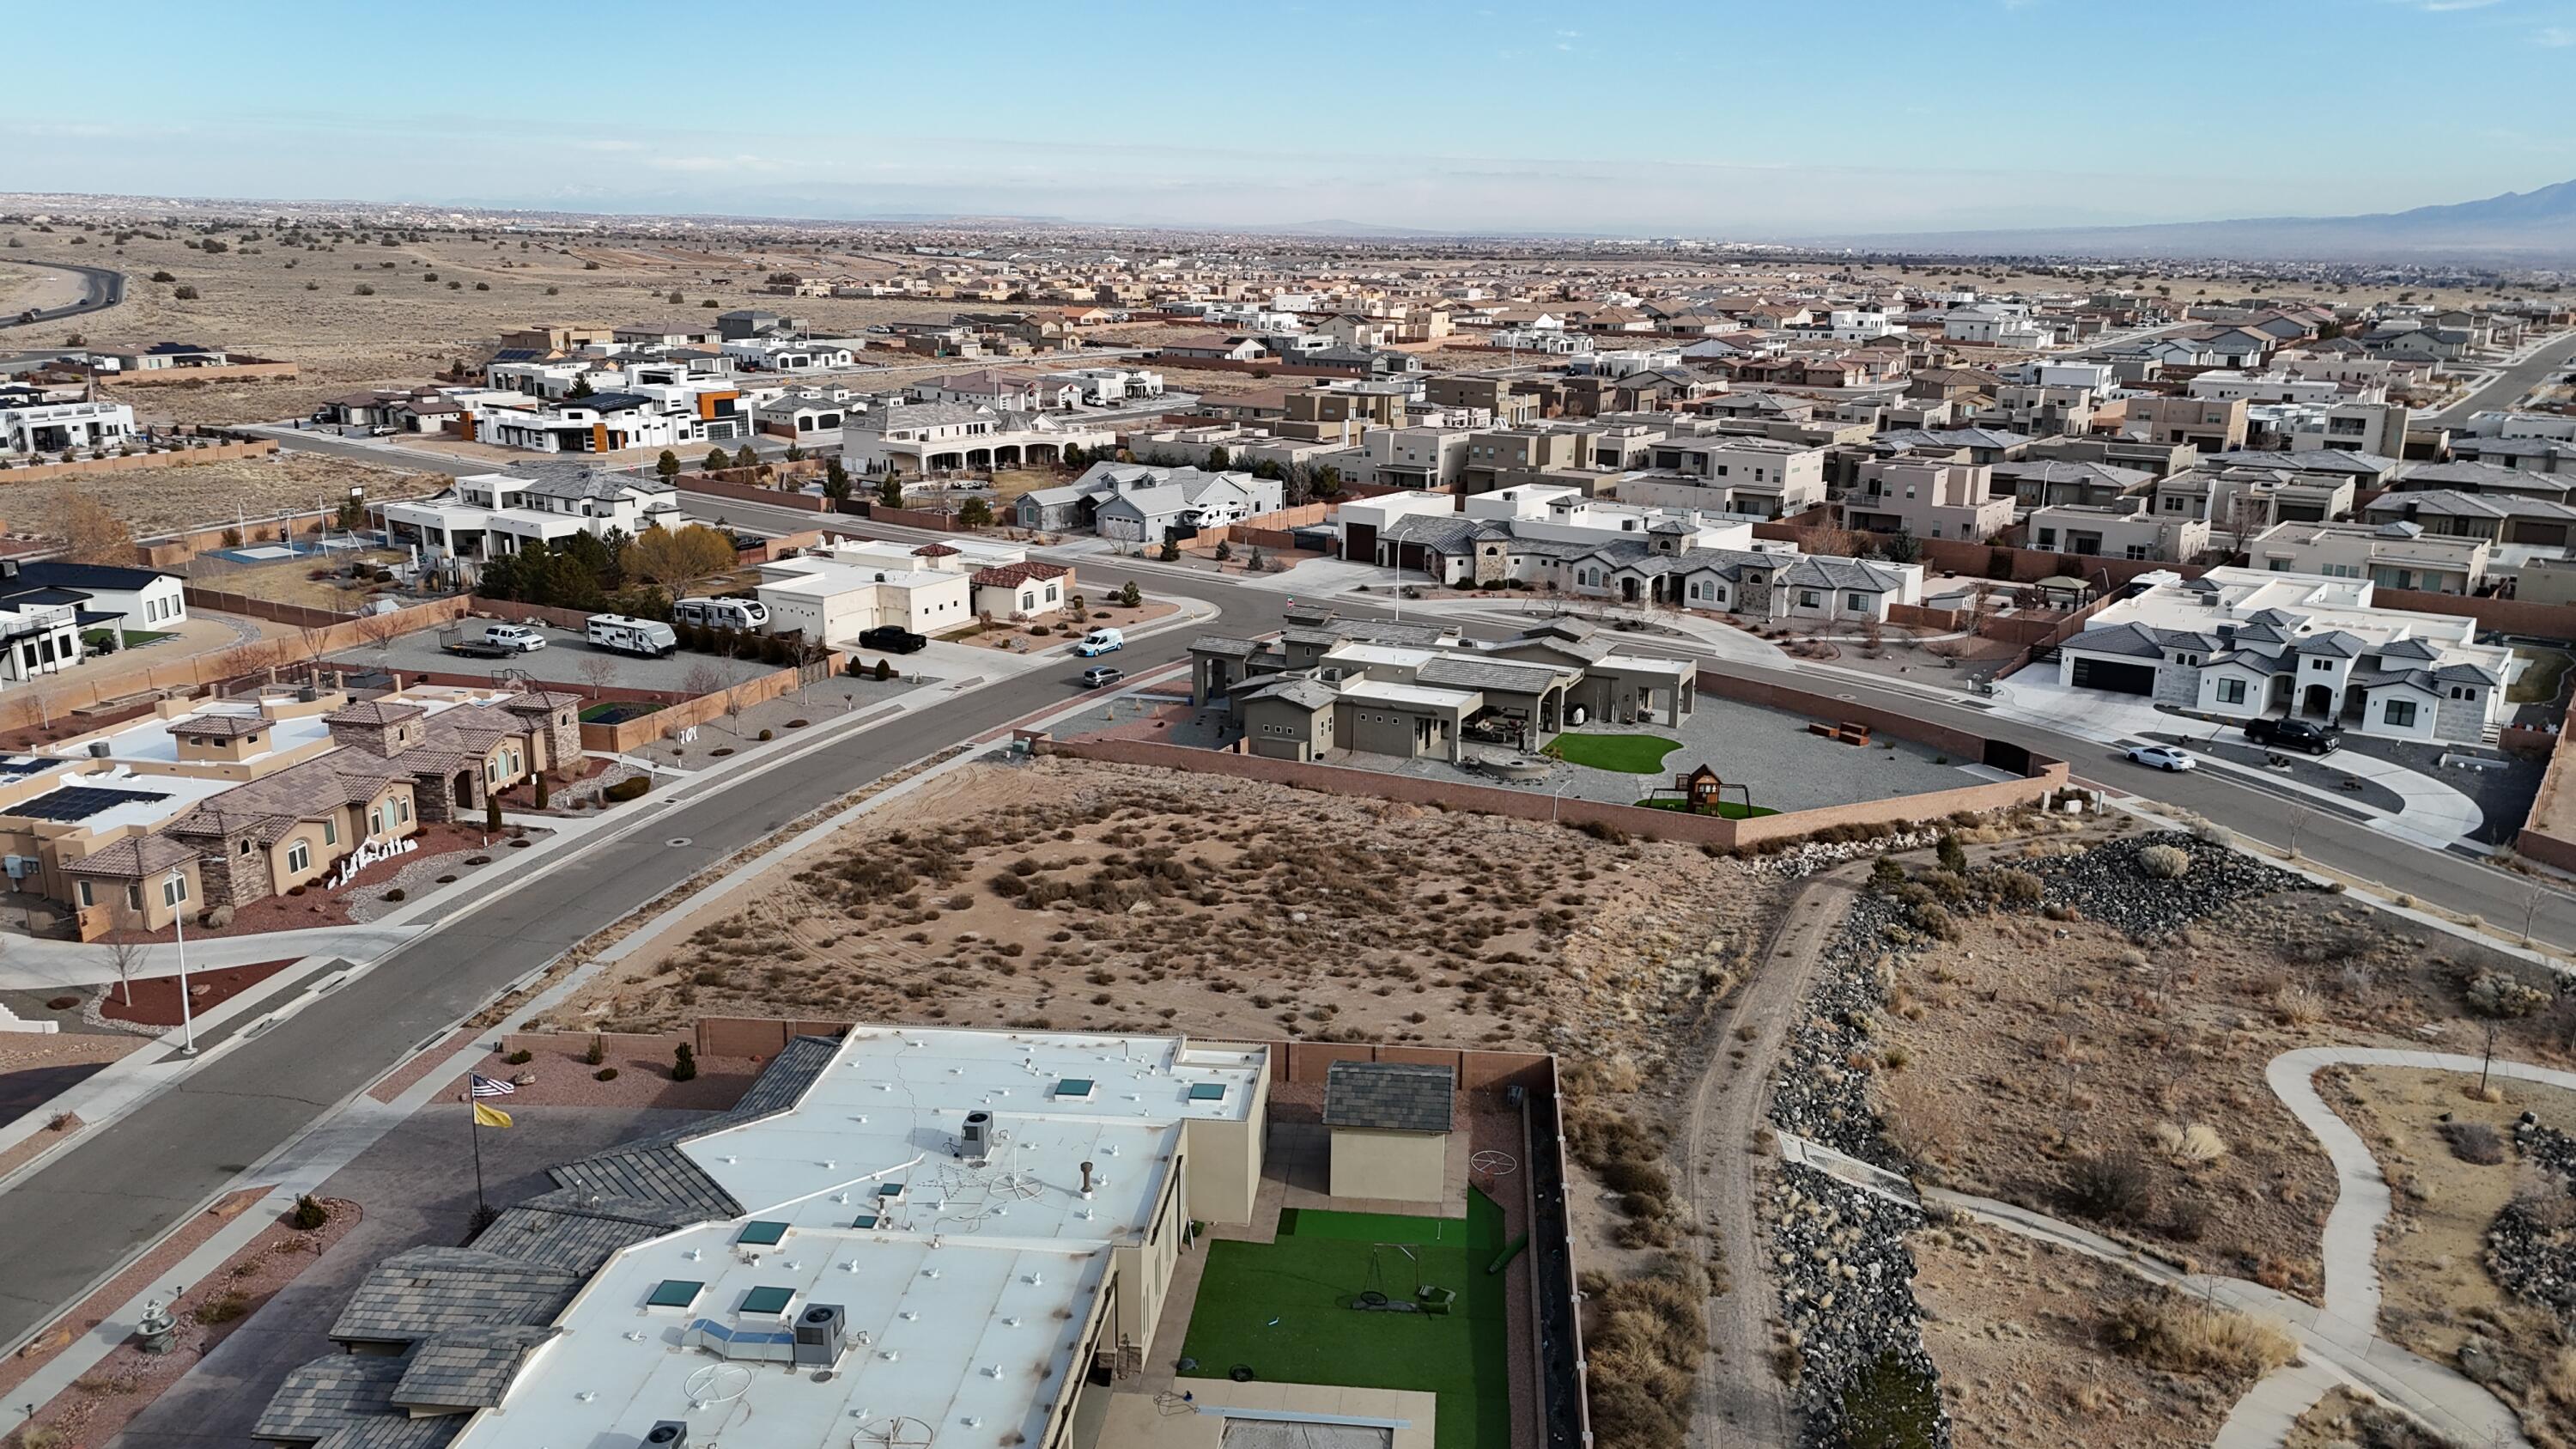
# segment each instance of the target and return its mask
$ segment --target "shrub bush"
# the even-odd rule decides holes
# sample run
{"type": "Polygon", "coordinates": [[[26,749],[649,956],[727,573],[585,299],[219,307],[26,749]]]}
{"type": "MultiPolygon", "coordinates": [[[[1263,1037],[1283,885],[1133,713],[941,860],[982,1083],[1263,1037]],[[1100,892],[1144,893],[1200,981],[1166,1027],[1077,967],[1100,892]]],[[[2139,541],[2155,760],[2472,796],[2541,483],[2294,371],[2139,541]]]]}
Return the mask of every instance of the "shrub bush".
{"type": "Polygon", "coordinates": [[[601,1036],[593,1036],[590,1040],[590,1050],[581,1053],[581,1065],[588,1067],[595,1067],[608,1059],[608,1038],[601,1036]]]}
{"type": "Polygon", "coordinates": [[[650,786],[650,777],[646,775],[635,775],[606,786],[600,792],[602,800],[611,803],[620,803],[638,798],[647,792],[650,786]]]}
{"type": "Polygon", "coordinates": [[[2497,1165],[2506,1160],[2501,1137],[2493,1127],[2483,1123],[2453,1121],[2440,1124],[2440,1131],[2454,1157],[2463,1162],[2478,1165],[2497,1165]]]}
{"type": "Polygon", "coordinates": [[[2279,1326],[2231,1311],[2161,1294],[2124,1303],[2108,1314],[2099,1331],[2102,1342],[2116,1352],[2169,1372],[2230,1380],[2251,1381],[2297,1357],[2297,1344],[2279,1326]]]}
{"type": "Polygon", "coordinates": [[[533,1060],[533,1053],[525,1048],[508,1053],[504,1058],[505,1062],[512,1065],[523,1065],[533,1060]]]}
{"type": "Polygon", "coordinates": [[[689,1081],[695,1078],[698,1070],[692,1045],[685,1042],[676,1045],[674,1066],[671,1075],[673,1081],[689,1081]]]}
{"type": "Polygon", "coordinates": [[[602,1082],[608,1082],[616,1080],[620,1074],[618,1069],[611,1067],[600,1069],[593,1074],[595,1080],[602,1082]]]}
{"type": "Polygon", "coordinates": [[[290,1222],[297,1230],[310,1231],[323,1227],[330,1219],[329,1210],[324,1204],[310,1194],[299,1195],[291,1214],[290,1222]]]}
{"type": "Polygon", "coordinates": [[[2148,845],[2138,852],[2137,862],[2140,871],[2152,879],[2167,880],[2178,879],[2188,871],[2192,860],[2187,852],[2174,845],[2148,845]]]}
{"type": "Polygon", "coordinates": [[[2065,1192],[2068,1203],[2078,1212],[2098,1220],[2119,1223],[2144,1222],[2152,1213],[2156,1192],[2148,1163],[2132,1152],[2115,1152],[2079,1159],[2068,1169],[2065,1192]]]}
{"type": "Polygon", "coordinates": [[[63,995],[47,999],[46,1007],[51,1010],[68,1010],[80,1006],[80,998],[75,995],[63,995]]]}

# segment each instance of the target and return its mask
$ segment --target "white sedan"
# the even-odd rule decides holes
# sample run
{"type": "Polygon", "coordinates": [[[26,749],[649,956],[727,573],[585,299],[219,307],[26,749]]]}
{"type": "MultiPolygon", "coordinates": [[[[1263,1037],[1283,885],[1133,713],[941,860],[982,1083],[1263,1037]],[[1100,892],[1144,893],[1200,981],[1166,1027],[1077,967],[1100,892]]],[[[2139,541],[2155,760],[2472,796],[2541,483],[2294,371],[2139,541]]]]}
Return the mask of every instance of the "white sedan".
{"type": "Polygon", "coordinates": [[[2125,752],[2128,760],[2145,766],[2170,771],[2184,771],[2196,768],[2196,758],[2176,747],[2159,744],[2149,744],[2131,747],[2125,752]]]}

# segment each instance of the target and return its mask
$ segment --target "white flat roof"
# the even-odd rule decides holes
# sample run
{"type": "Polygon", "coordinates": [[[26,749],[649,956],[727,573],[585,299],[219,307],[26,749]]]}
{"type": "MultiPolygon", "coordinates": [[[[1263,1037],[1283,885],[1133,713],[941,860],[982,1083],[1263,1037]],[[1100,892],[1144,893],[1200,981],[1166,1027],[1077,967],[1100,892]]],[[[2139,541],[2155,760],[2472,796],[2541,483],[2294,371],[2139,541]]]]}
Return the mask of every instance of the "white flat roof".
{"type": "Polygon", "coordinates": [[[1322,657],[1336,663],[1366,667],[1417,669],[1445,656],[1442,651],[1425,648],[1374,644],[1347,641],[1331,646],[1322,657]]]}
{"type": "MultiPolygon", "coordinates": [[[[256,706],[244,702],[208,702],[175,719],[144,718],[102,737],[110,748],[109,759],[171,763],[179,761],[177,740],[169,728],[180,719],[210,716],[262,718],[256,706]]],[[[269,720],[268,747],[242,757],[245,763],[261,761],[285,751],[291,751],[329,737],[329,727],[317,716],[269,720]]],[[[241,780],[229,780],[226,785],[240,785],[241,780]]]]}
{"type": "Polygon", "coordinates": [[[638,1442],[657,1420],[687,1421],[692,1444],[740,1439],[771,1449],[840,1449],[869,1427],[909,1418],[947,1443],[1036,1443],[1068,1374],[1116,1244],[1138,1240],[1151,1222],[1187,1120],[1247,1121],[1266,1055],[1258,1049],[1202,1048],[1171,1038],[865,1027],[855,1029],[791,1111],[685,1142],[680,1149],[750,1209],[744,1219],[683,1229],[616,1254],[556,1321],[564,1331],[533,1353],[500,1407],[475,1415],[455,1442],[459,1449],[544,1449],[638,1442]],[[840,1306],[847,1316],[849,1345],[829,1376],[700,1351],[690,1332],[786,1332],[809,1306],[840,1306]],[[971,1111],[990,1112],[995,1145],[981,1163],[960,1156],[958,1132],[971,1111]],[[685,1307],[651,1307],[656,1288],[670,1280],[701,1285],[685,1307]],[[743,1312],[754,1289],[784,1290],[776,1311],[743,1312]],[[774,1245],[741,1244],[747,1224],[780,1225],[774,1245]],[[1093,1163],[1091,1195],[1081,1192],[1083,1162],[1093,1163]]]}
{"type": "Polygon", "coordinates": [[[1482,698],[1478,691],[1430,687],[1363,679],[1344,682],[1338,686],[1338,694],[1345,699],[1384,704],[1459,710],[1471,709],[1482,698]]]}

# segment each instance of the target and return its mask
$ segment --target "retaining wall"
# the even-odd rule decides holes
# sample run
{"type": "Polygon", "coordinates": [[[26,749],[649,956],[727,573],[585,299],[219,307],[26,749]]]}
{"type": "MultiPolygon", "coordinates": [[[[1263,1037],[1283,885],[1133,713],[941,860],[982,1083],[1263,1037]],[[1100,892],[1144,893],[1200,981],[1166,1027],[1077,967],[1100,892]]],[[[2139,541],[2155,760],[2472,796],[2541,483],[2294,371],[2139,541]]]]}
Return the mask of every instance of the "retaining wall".
{"type": "Polygon", "coordinates": [[[282,361],[264,361],[212,366],[123,371],[98,374],[98,380],[103,384],[119,388],[180,386],[217,382],[263,380],[290,380],[299,377],[298,363],[282,361]]]}
{"type": "Polygon", "coordinates": [[[278,450],[276,441],[264,440],[214,444],[168,452],[115,456],[75,462],[34,465],[18,464],[0,472],[0,483],[38,481],[50,478],[99,474],[217,462],[232,459],[265,456],[278,450]]]}
{"type": "Polygon", "coordinates": [[[819,495],[811,495],[741,482],[730,482],[701,473],[682,473],[672,480],[677,491],[817,513],[833,511],[831,500],[819,495]]]}

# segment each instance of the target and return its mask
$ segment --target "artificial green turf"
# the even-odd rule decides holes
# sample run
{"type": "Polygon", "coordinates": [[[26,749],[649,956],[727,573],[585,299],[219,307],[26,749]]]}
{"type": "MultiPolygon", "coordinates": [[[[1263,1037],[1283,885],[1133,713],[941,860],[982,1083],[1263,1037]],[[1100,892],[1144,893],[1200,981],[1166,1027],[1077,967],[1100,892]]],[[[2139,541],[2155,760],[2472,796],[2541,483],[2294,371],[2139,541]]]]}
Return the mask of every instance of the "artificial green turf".
{"type": "MultiPolygon", "coordinates": [[[[1471,1188],[1466,1219],[1285,1209],[1274,1243],[1212,1242],[1182,1353],[1198,1361],[1197,1373],[1220,1378],[1239,1363],[1263,1380],[1437,1393],[1436,1449],[1467,1449],[1510,1442],[1506,1276],[1483,1271],[1504,1244],[1502,1211],[1479,1190],[1471,1188]],[[1369,1283],[1369,1259],[1379,1243],[1408,1243],[1419,1260],[1421,1283],[1453,1290],[1459,1295],[1448,1316],[1352,1310],[1348,1305],[1369,1283]]],[[[1413,1293],[1414,1269],[1389,1248],[1379,1254],[1387,1296],[1402,1299],[1413,1293]]]]}
{"type": "Polygon", "coordinates": [[[1560,734],[1546,752],[1571,763],[1608,771],[1637,774],[1659,773],[1666,755],[1682,746],[1676,741],[1643,734],[1560,734]]]}
{"type": "MultiPolygon", "coordinates": [[[[1720,818],[1741,819],[1772,815],[1779,812],[1766,807],[1749,806],[1737,801],[1719,801],[1716,813],[1720,818]]],[[[1638,807],[1687,813],[1689,806],[1687,800],[1672,798],[1657,798],[1637,801],[1638,807]]]]}

